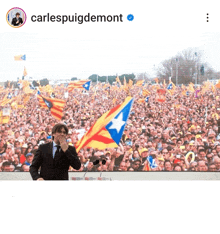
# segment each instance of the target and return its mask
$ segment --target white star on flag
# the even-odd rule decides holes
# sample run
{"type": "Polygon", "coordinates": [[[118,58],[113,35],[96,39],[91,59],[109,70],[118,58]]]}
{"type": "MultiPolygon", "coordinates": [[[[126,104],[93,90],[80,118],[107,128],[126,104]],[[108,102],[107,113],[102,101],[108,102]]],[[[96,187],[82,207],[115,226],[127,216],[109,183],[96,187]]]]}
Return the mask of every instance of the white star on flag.
{"type": "Polygon", "coordinates": [[[88,87],[88,84],[85,84],[85,87],[88,87]]]}
{"type": "Polygon", "coordinates": [[[122,120],[123,118],[123,113],[121,112],[122,113],[118,116],[117,120],[115,117],[112,121],[112,125],[108,128],[111,129],[116,129],[117,131],[117,133],[119,133],[122,127],[125,123],[126,122],[122,120]]]}

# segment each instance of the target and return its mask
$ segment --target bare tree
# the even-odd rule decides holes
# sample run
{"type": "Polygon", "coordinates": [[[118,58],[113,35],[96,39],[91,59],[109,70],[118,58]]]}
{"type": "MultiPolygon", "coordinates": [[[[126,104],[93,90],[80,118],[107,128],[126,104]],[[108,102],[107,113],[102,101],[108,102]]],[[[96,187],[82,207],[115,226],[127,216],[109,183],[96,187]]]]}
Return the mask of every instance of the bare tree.
{"type": "Polygon", "coordinates": [[[168,83],[170,76],[175,84],[187,84],[191,82],[196,83],[200,83],[205,80],[206,80],[208,75],[210,76],[212,72],[215,72],[205,63],[201,63],[202,57],[202,52],[197,50],[196,48],[189,48],[185,50],[184,50],[176,55],[176,56],[162,62],[158,68],[157,71],[157,75],[159,79],[160,82],[164,80],[168,83]],[[202,65],[207,68],[206,69],[207,71],[206,75],[202,75],[200,70],[202,65]]]}
{"type": "Polygon", "coordinates": [[[145,72],[146,73],[138,73],[137,76],[137,80],[143,80],[150,81],[150,75],[145,72]]]}

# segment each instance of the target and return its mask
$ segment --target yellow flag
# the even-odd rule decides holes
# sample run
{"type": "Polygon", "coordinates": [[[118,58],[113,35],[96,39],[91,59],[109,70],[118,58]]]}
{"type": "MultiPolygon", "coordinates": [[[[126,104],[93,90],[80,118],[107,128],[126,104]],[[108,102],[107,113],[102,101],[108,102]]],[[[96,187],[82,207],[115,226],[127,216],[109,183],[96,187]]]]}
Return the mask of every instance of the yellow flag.
{"type": "Polygon", "coordinates": [[[121,82],[118,76],[117,75],[116,80],[120,85],[121,87],[121,82]]]}
{"type": "Polygon", "coordinates": [[[142,86],[144,82],[144,80],[139,80],[136,82],[136,86],[142,86]]]}
{"type": "Polygon", "coordinates": [[[25,67],[24,68],[23,76],[26,76],[27,75],[27,71],[25,67]]]}
{"type": "Polygon", "coordinates": [[[152,93],[147,90],[143,90],[143,93],[142,91],[143,96],[148,96],[152,93]]]}
{"type": "Polygon", "coordinates": [[[133,81],[130,79],[129,78],[128,86],[131,87],[133,85],[133,81]]]}

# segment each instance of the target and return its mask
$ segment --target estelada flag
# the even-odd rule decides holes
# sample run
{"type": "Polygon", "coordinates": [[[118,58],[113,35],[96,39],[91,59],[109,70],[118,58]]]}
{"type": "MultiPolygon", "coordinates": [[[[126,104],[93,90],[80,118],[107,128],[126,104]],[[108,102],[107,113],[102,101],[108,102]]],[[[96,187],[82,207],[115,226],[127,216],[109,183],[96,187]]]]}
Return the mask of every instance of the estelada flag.
{"type": "Polygon", "coordinates": [[[144,80],[139,80],[136,82],[136,86],[143,86],[144,80]]]}
{"type": "Polygon", "coordinates": [[[61,119],[63,115],[63,110],[66,103],[66,101],[59,99],[51,98],[47,98],[42,96],[38,90],[38,99],[41,106],[41,107],[49,109],[53,117],[59,120],[61,120],[61,119]]]}
{"type": "Polygon", "coordinates": [[[129,78],[128,86],[131,87],[133,85],[133,81],[130,79],[129,78]]]}
{"type": "Polygon", "coordinates": [[[23,92],[26,94],[33,94],[35,91],[28,86],[26,86],[23,88],[23,92]]]}
{"type": "Polygon", "coordinates": [[[131,109],[134,99],[130,97],[127,97],[124,102],[120,105],[118,105],[112,109],[103,114],[89,130],[75,145],[77,153],[82,148],[86,146],[89,147],[96,148],[101,150],[107,148],[111,148],[118,147],[118,145],[120,141],[131,109]]]}
{"type": "Polygon", "coordinates": [[[217,84],[215,86],[216,88],[220,88],[220,79],[217,84]]]}
{"type": "Polygon", "coordinates": [[[26,76],[27,75],[27,71],[25,67],[24,66],[23,76],[26,76]]]}
{"type": "Polygon", "coordinates": [[[195,91],[193,87],[195,85],[192,83],[191,82],[188,86],[188,91],[193,92],[195,91]]]}
{"type": "Polygon", "coordinates": [[[120,80],[118,76],[116,78],[116,82],[121,86],[122,85],[120,80]]]}
{"type": "Polygon", "coordinates": [[[154,80],[158,85],[159,80],[160,79],[156,78],[154,80]]]}
{"type": "Polygon", "coordinates": [[[142,103],[146,102],[145,99],[140,99],[139,98],[138,103],[142,103]]]}
{"type": "Polygon", "coordinates": [[[18,56],[14,56],[14,60],[17,61],[21,61],[26,60],[26,55],[16,55],[18,56]]]}
{"type": "Polygon", "coordinates": [[[148,96],[152,93],[151,92],[147,90],[143,90],[142,94],[144,95],[142,96],[148,96]]]}
{"type": "Polygon", "coordinates": [[[149,100],[149,96],[148,95],[145,99],[145,101],[147,104],[149,100]]]}
{"type": "Polygon", "coordinates": [[[173,83],[172,82],[170,83],[169,84],[167,87],[168,90],[172,90],[173,88],[173,83]]]}
{"type": "Polygon", "coordinates": [[[68,88],[68,92],[70,92],[74,89],[84,89],[89,90],[90,88],[91,81],[87,80],[82,80],[78,81],[74,81],[69,83],[68,88]]]}

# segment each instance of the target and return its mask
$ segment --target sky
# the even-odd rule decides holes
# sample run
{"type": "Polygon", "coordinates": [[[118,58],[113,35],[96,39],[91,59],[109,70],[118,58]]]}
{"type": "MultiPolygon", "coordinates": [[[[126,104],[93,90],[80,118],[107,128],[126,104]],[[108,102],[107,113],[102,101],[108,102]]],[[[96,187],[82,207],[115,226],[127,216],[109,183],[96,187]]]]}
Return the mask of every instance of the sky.
{"type": "MultiPolygon", "coordinates": [[[[177,4],[172,1],[165,2],[157,1],[153,3],[144,5],[142,1],[137,1],[135,5],[129,1],[127,5],[117,3],[117,11],[115,7],[116,1],[112,1],[113,5],[104,4],[100,1],[94,1],[100,4],[100,9],[89,3],[83,8],[83,4],[77,3],[77,7],[70,10],[69,7],[61,8],[55,5],[52,9],[50,5],[46,5],[43,9],[39,7],[34,8],[29,4],[20,7],[25,10],[27,17],[25,25],[20,28],[16,29],[9,26],[5,19],[0,22],[3,26],[0,31],[0,81],[15,80],[22,77],[24,67],[26,67],[28,73],[27,77],[32,77],[37,80],[44,78],[52,79],[56,80],[61,79],[70,79],[73,77],[80,79],[86,79],[93,74],[98,74],[98,76],[134,73],[136,75],[139,73],[145,73],[152,77],[156,77],[156,69],[164,59],[168,59],[174,56],[178,53],[189,48],[195,48],[203,53],[202,61],[209,64],[216,71],[220,71],[220,33],[218,29],[216,20],[218,16],[214,6],[209,10],[200,6],[200,11],[198,11],[198,4],[191,3],[191,8],[186,4],[177,4]],[[86,23],[80,24],[68,22],[64,24],[47,22],[35,23],[31,21],[31,15],[46,15],[48,12],[55,15],[60,14],[73,15],[76,13],[85,15],[89,12],[92,14],[102,14],[109,15],[118,14],[123,14],[123,22],[111,23],[107,22],[103,23],[86,23]],[[14,61],[14,55],[25,54],[27,59],[24,61],[14,61]],[[135,16],[133,21],[127,21],[127,15],[131,13],[135,16]],[[206,22],[207,12],[209,12],[209,18],[210,22],[206,22]],[[169,8],[172,3],[173,8],[169,8]],[[157,6],[160,2],[160,8],[157,6]]],[[[5,14],[11,8],[8,6],[0,10],[0,14],[5,14]]]]}

